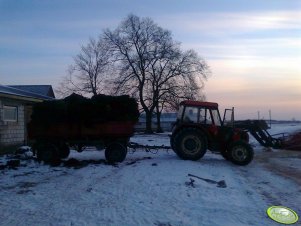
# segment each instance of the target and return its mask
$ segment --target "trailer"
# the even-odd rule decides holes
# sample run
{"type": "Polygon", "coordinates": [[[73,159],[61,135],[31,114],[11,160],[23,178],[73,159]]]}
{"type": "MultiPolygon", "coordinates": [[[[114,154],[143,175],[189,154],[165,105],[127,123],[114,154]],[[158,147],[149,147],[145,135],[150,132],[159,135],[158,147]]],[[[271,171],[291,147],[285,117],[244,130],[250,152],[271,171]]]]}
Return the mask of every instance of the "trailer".
{"type": "Polygon", "coordinates": [[[125,96],[116,97],[101,95],[95,96],[89,99],[73,93],[72,95],[62,100],[48,101],[36,104],[33,109],[32,118],[27,127],[29,140],[31,141],[34,153],[39,161],[56,165],[60,163],[60,159],[68,157],[71,147],[80,152],[84,150],[86,146],[96,146],[101,149],[105,149],[105,156],[108,162],[112,163],[117,162],[121,162],[126,158],[127,152],[127,146],[130,138],[134,133],[134,126],[138,119],[139,115],[137,102],[132,98],[125,96]]]}

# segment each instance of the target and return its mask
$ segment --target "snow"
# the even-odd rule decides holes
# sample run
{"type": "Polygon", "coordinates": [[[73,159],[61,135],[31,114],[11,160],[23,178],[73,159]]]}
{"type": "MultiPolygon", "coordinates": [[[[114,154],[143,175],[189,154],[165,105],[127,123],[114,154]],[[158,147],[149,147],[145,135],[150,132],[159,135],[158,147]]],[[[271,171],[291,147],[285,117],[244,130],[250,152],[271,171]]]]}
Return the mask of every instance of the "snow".
{"type": "MultiPolygon", "coordinates": [[[[164,149],[153,152],[146,152],[142,149],[130,150],[125,161],[116,165],[108,165],[104,160],[104,152],[92,149],[79,153],[72,151],[68,159],[78,159],[80,164],[75,167],[68,167],[63,164],[57,167],[53,167],[39,163],[31,158],[21,160],[21,166],[16,169],[7,169],[0,170],[0,225],[53,225],[57,226],[64,225],[122,225],[189,226],[206,225],[210,226],[221,225],[225,226],[256,225],[280,225],[267,217],[266,210],[272,205],[282,205],[291,208],[301,215],[301,180],[301,152],[272,151],[268,152],[253,140],[251,140],[255,150],[256,157],[252,163],[244,167],[237,166],[225,160],[219,155],[208,152],[200,161],[186,161],[179,159],[173,151],[164,149]],[[226,187],[219,187],[216,182],[225,181],[226,187]],[[188,175],[189,173],[204,179],[199,179],[188,175]]],[[[130,140],[140,144],[169,146],[169,140],[168,133],[151,135],[137,134],[130,140]]],[[[295,126],[285,125],[272,126],[271,134],[281,132],[293,132],[300,129],[300,125],[295,126]]],[[[0,157],[0,164],[8,161],[8,157],[0,157]]]]}

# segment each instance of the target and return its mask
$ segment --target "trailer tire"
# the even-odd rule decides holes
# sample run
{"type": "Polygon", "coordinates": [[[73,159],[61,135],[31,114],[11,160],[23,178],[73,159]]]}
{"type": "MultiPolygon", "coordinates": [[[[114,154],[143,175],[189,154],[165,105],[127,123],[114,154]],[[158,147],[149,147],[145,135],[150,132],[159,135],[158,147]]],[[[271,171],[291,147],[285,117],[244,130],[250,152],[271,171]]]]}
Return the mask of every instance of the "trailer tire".
{"type": "Polygon", "coordinates": [[[127,153],[127,147],[124,145],[118,142],[113,142],[115,143],[111,143],[106,147],[105,152],[105,156],[106,160],[110,163],[122,162],[125,160],[127,153]]]}
{"type": "Polygon", "coordinates": [[[170,138],[170,146],[171,148],[174,152],[175,153],[177,154],[176,150],[174,145],[175,145],[174,135],[172,134],[170,138]]]}
{"type": "Polygon", "coordinates": [[[206,136],[203,132],[198,129],[194,128],[183,128],[176,134],[173,140],[173,145],[175,153],[181,158],[185,160],[198,160],[203,157],[206,152],[207,148],[207,141],[206,136]]]}
{"type": "Polygon", "coordinates": [[[42,142],[36,145],[37,153],[37,157],[38,161],[42,161],[47,164],[49,164],[53,166],[56,166],[60,164],[60,158],[58,148],[54,144],[47,142],[42,142]]]}
{"type": "Polygon", "coordinates": [[[58,146],[59,155],[61,159],[67,158],[68,157],[70,153],[70,149],[68,145],[65,143],[60,143],[58,146]]]}
{"type": "Polygon", "coordinates": [[[253,147],[252,149],[251,145],[243,141],[236,141],[230,146],[229,151],[229,158],[232,163],[243,166],[248,164],[253,160],[254,154],[253,147]]]}

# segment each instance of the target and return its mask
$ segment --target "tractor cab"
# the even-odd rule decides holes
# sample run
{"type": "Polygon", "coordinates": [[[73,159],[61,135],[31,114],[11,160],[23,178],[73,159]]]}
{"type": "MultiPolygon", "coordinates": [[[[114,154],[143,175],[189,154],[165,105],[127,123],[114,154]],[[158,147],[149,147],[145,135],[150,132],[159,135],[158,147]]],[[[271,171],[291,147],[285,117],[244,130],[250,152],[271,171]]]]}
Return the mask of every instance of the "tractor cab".
{"type": "Polygon", "coordinates": [[[201,158],[205,153],[207,149],[213,152],[220,152],[225,159],[230,159],[235,163],[241,165],[246,165],[253,159],[253,151],[251,147],[248,143],[249,138],[247,132],[240,129],[234,128],[234,108],[230,109],[225,109],[222,120],[219,112],[217,103],[187,100],[182,102],[181,102],[177,117],[176,123],[172,131],[171,144],[172,149],[177,153],[180,158],[194,160],[201,158]]]}
{"type": "Polygon", "coordinates": [[[205,102],[194,101],[186,100],[188,101],[183,101],[180,105],[177,118],[179,122],[186,123],[191,123],[208,125],[212,125],[221,126],[222,124],[221,118],[218,109],[218,105],[217,103],[205,102]]]}
{"type": "MultiPolygon", "coordinates": [[[[223,116],[223,121],[221,118],[220,112],[219,112],[217,103],[209,102],[205,102],[186,100],[181,103],[180,106],[177,118],[177,123],[176,129],[185,126],[197,127],[204,130],[208,137],[209,135],[210,140],[214,140],[218,139],[223,140],[227,139],[230,136],[225,134],[232,132],[234,127],[234,108],[230,109],[225,109],[223,116]]],[[[210,142],[209,145],[214,149],[221,149],[217,146],[223,145],[223,142],[210,142]]]]}

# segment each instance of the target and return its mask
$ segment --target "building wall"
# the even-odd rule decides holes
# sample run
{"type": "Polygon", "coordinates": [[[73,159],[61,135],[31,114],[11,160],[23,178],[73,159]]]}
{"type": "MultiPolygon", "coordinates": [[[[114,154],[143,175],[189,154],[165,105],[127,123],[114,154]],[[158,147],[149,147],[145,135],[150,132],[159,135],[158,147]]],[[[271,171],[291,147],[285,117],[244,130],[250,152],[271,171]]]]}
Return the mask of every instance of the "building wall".
{"type": "Polygon", "coordinates": [[[4,99],[0,99],[0,146],[5,146],[12,145],[23,144],[25,140],[25,126],[24,109],[24,105],[22,102],[11,99],[3,98],[4,99]],[[8,106],[16,106],[18,110],[17,109],[18,114],[16,122],[9,121],[5,121],[3,118],[3,108],[5,105],[8,106]]]}
{"type": "MultiPolygon", "coordinates": [[[[161,116],[161,128],[162,128],[164,132],[169,132],[171,131],[173,126],[176,121],[177,113],[162,113],[161,116]]],[[[146,123],[145,114],[141,114],[139,118],[139,120],[135,126],[135,131],[138,132],[145,131],[146,127],[146,123]]],[[[152,128],[154,131],[157,127],[157,120],[155,116],[154,116],[152,120],[152,128]]]]}

